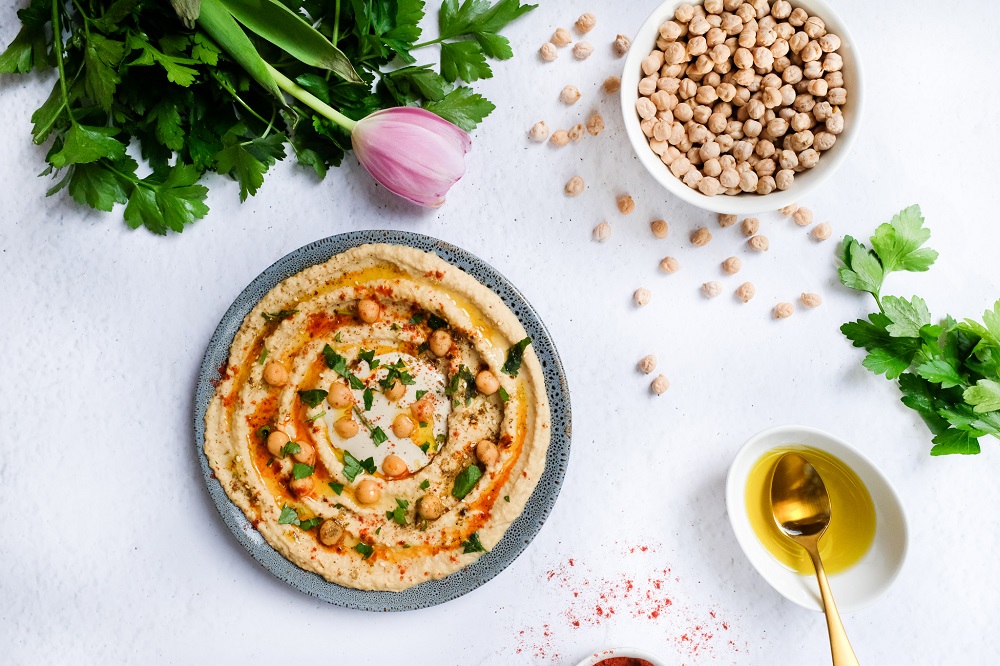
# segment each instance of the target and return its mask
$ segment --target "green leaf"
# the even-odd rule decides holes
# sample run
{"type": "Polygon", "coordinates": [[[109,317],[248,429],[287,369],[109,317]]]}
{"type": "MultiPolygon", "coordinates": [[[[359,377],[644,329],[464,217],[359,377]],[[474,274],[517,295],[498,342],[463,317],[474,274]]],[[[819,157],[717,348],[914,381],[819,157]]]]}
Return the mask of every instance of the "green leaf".
{"type": "Polygon", "coordinates": [[[887,331],[892,337],[920,337],[920,328],[930,323],[930,312],[924,300],[915,296],[910,302],[903,298],[892,296],[885,296],[882,300],[885,315],[893,322],[885,327],[887,331]]]}
{"type": "Polygon", "coordinates": [[[975,386],[971,386],[964,391],[963,398],[968,404],[973,406],[976,413],[981,413],[1000,410],[1000,382],[994,381],[990,379],[982,379],[977,382],[975,386]]]}
{"type": "Polygon", "coordinates": [[[326,390],[320,389],[313,389],[311,390],[301,390],[297,392],[301,400],[311,408],[315,408],[317,406],[327,397],[328,393],[326,390]]]}
{"type": "Polygon", "coordinates": [[[530,337],[526,337],[509,349],[507,353],[505,362],[500,370],[511,377],[517,377],[521,366],[524,352],[528,346],[532,341],[530,337]]]}
{"type": "Polygon", "coordinates": [[[932,441],[935,445],[930,452],[932,456],[955,454],[961,454],[966,455],[977,454],[981,451],[977,436],[974,432],[950,428],[934,436],[932,441]]]}
{"type": "Polygon", "coordinates": [[[983,325],[971,319],[966,319],[960,327],[962,329],[977,335],[991,345],[995,347],[1000,347],[1000,299],[995,304],[992,310],[985,310],[983,317],[983,325]]]}
{"type": "Polygon", "coordinates": [[[288,506],[284,505],[279,516],[278,523],[283,525],[292,524],[298,525],[300,521],[295,510],[288,506]]]}
{"type": "Polygon", "coordinates": [[[448,38],[469,35],[474,36],[478,33],[497,33],[509,23],[538,6],[536,5],[521,5],[519,0],[501,0],[492,6],[488,0],[466,0],[460,7],[457,0],[444,0],[439,13],[439,24],[441,35],[448,38]]]}
{"type": "Polygon", "coordinates": [[[935,384],[939,384],[944,388],[949,388],[960,385],[964,383],[963,379],[956,368],[949,362],[942,358],[927,360],[914,368],[919,376],[935,384]]]}
{"type": "Polygon", "coordinates": [[[298,313],[298,309],[285,309],[272,313],[264,312],[260,313],[263,319],[268,322],[274,322],[281,321],[293,315],[298,313]]]}
{"type": "Polygon", "coordinates": [[[420,489],[425,490],[429,488],[430,484],[429,480],[425,479],[419,486],[420,489]]]}
{"type": "Polygon", "coordinates": [[[446,320],[434,314],[430,314],[427,320],[427,326],[433,330],[445,328],[449,325],[446,320]]]}
{"type": "Polygon", "coordinates": [[[202,32],[196,32],[193,37],[193,43],[191,49],[191,57],[203,63],[215,67],[218,63],[218,57],[222,52],[213,41],[202,32]]]}
{"type": "Polygon", "coordinates": [[[179,163],[168,170],[166,176],[155,172],[146,178],[136,182],[129,196],[129,200],[124,211],[124,219],[133,229],[142,226],[157,234],[165,234],[169,229],[181,233],[185,225],[203,217],[210,210],[204,202],[207,194],[207,187],[195,184],[202,174],[190,164],[179,163]]]}
{"type": "Polygon", "coordinates": [[[371,430],[371,438],[376,447],[383,443],[388,439],[384,431],[380,427],[376,427],[371,430]]]}
{"type": "Polygon", "coordinates": [[[473,36],[480,46],[485,55],[491,58],[502,60],[513,58],[513,51],[507,38],[493,33],[477,32],[473,36]]]}
{"type": "Polygon", "coordinates": [[[365,388],[363,395],[363,399],[365,411],[369,411],[372,408],[374,392],[371,388],[365,388]]]}
{"type": "Polygon", "coordinates": [[[360,462],[361,467],[369,474],[374,474],[377,468],[372,456],[361,461],[360,462]]]}
{"type": "Polygon", "coordinates": [[[235,19],[258,35],[307,65],[331,71],[347,81],[359,83],[363,81],[346,55],[300,16],[276,0],[219,0],[235,19]]]}
{"type": "Polygon", "coordinates": [[[224,148],[215,155],[216,169],[219,173],[228,174],[240,184],[240,202],[246,201],[247,197],[256,194],[264,179],[264,175],[269,167],[252,155],[236,137],[230,135],[223,138],[224,148]]]}
{"type": "Polygon", "coordinates": [[[340,495],[342,493],[344,486],[343,484],[336,482],[329,482],[328,484],[335,494],[340,495]]]}
{"type": "Polygon", "coordinates": [[[498,393],[504,402],[509,401],[510,397],[508,393],[505,388],[501,386],[498,390],[498,393]]]}
{"type": "Polygon", "coordinates": [[[68,122],[68,117],[66,103],[61,92],[60,82],[56,81],[48,98],[31,116],[32,128],[32,139],[35,144],[43,144],[52,131],[60,121],[68,122]]]}
{"type": "Polygon", "coordinates": [[[113,161],[120,160],[125,156],[125,144],[113,137],[121,131],[112,127],[105,127],[87,126],[74,123],[66,134],[62,148],[48,159],[55,168],[61,168],[71,164],[80,164],[93,162],[103,158],[107,158],[113,161]]]}
{"type": "Polygon", "coordinates": [[[137,33],[129,33],[127,44],[128,50],[140,50],[140,55],[128,65],[133,66],[148,66],[156,64],[160,65],[166,73],[168,81],[183,87],[188,87],[192,85],[197,77],[198,71],[189,65],[200,65],[199,61],[179,55],[172,55],[159,50],[137,33]]]}
{"type": "Polygon", "coordinates": [[[888,379],[893,379],[898,377],[909,367],[912,357],[908,357],[899,355],[896,350],[888,348],[876,348],[869,352],[869,353],[862,362],[863,366],[876,374],[885,374],[888,379]]]}
{"type": "Polygon", "coordinates": [[[436,114],[466,131],[471,131],[487,116],[496,108],[494,104],[468,87],[458,87],[439,101],[432,101],[425,103],[423,108],[436,114]]]}
{"type": "Polygon", "coordinates": [[[201,10],[198,20],[198,25],[234,60],[274,97],[284,105],[284,98],[266,64],[249,38],[220,0],[201,0],[201,10]]]}
{"type": "Polygon", "coordinates": [[[492,77],[492,71],[481,48],[475,41],[460,41],[458,42],[447,42],[441,45],[441,73],[445,80],[452,82],[461,79],[470,83],[478,80],[492,77]]]}
{"type": "Polygon", "coordinates": [[[353,483],[358,474],[365,469],[358,460],[348,451],[344,449],[344,465],[343,472],[348,481],[353,483]]]}
{"type": "Polygon", "coordinates": [[[284,445],[280,451],[280,455],[283,457],[296,454],[301,451],[301,446],[297,442],[293,441],[289,441],[284,445]]]}
{"type": "Polygon", "coordinates": [[[354,550],[361,554],[363,559],[366,560],[372,555],[374,551],[373,547],[369,545],[362,542],[358,542],[354,547],[354,550]]]}
{"type": "Polygon", "coordinates": [[[443,99],[451,87],[443,77],[432,69],[430,65],[404,67],[388,73],[383,77],[398,90],[406,101],[416,101],[421,97],[434,102],[443,99]]]}
{"type": "Polygon", "coordinates": [[[870,293],[874,295],[878,293],[884,279],[884,271],[876,255],[850,236],[846,236],[843,242],[843,260],[845,265],[839,268],[838,272],[841,283],[849,288],[870,293]]]}
{"type": "Polygon", "coordinates": [[[301,463],[295,463],[293,466],[293,478],[297,480],[309,477],[314,473],[315,467],[301,463]]]}
{"type": "Polygon", "coordinates": [[[165,99],[152,108],[148,118],[150,120],[155,121],[155,135],[160,143],[174,151],[179,151],[184,147],[185,133],[182,126],[182,121],[179,108],[176,104],[168,99],[165,99]]]}
{"type": "Polygon", "coordinates": [[[84,84],[88,96],[92,99],[105,111],[110,111],[115,90],[121,79],[117,70],[120,65],[125,53],[125,43],[107,38],[97,33],[91,33],[86,39],[86,44],[84,52],[85,72],[84,84]]]}
{"type": "Polygon", "coordinates": [[[475,486],[482,475],[481,470],[474,464],[468,466],[464,469],[456,476],[453,487],[452,492],[453,497],[460,500],[467,496],[475,486]]]}
{"type": "Polygon", "coordinates": [[[463,552],[464,554],[479,552],[487,552],[480,539],[477,531],[470,535],[468,540],[462,542],[463,552]]]}
{"type": "Polygon", "coordinates": [[[51,21],[51,11],[52,5],[49,0],[31,0],[28,6],[18,11],[17,15],[23,24],[20,31],[0,56],[0,73],[27,73],[33,69],[44,69],[51,66],[47,44],[45,25],[51,21]]]}
{"type": "Polygon", "coordinates": [[[930,231],[922,226],[924,219],[918,205],[913,205],[897,213],[890,222],[880,225],[871,239],[872,247],[878,255],[885,273],[889,273],[897,270],[912,271],[927,271],[939,254],[932,249],[920,247],[930,238],[930,231]]]}
{"type": "Polygon", "coordinates": [[[318,516],[305,520],[300,521],[299,527],[305,531],[312,529],[324,521],[322,518],[318,516]]]}
{"type": "Polygon", "coordinates": [[[74,167],[68,185],[68,192],[77,203],[88,205],[98,210],[111,211],[115,203],[126,203],[128,199],[127,190],[117,175],[108,169],[100,162],[85,164],[79,164],[74,167]]]}

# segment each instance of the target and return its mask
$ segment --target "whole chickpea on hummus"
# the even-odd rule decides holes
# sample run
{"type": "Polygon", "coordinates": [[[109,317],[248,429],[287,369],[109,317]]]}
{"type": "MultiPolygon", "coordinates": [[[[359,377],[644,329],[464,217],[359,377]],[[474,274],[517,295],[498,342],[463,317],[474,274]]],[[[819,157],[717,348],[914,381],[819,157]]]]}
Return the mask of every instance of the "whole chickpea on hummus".
{"type": "Polygon", "coordinates": [[[205,453],[221,486],[269,544],[294,564],[343,586],[375,590],[402,590],[424,581],[441,578],[468,565],[493,548],[524,508],[542,473],[550,437],[550,416],[541,369],[522,325],[500,298],[473,278],[430,253],[403,246],[365,244],[288,278],[271,290],[246,317],[232,344],[227,366],[206,413],[205,453]]]}

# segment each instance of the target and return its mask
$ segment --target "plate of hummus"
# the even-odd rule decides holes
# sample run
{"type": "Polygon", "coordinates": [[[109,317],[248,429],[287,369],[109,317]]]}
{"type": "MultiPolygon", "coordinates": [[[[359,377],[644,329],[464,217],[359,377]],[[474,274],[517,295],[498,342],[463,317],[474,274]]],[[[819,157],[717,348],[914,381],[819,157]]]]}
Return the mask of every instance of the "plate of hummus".
{"type": "Polygon", "coordinates": [[[337,235],[309,244],[281,258],[246,287],[224,316],[208,346],[197,385],[194,426],[203,476],[224,522],[251,556],[277,577],[301,591],[337,605],[372,611],[402,611],[443,603],[475,589],[502,571],[526,548],[552,510],[564,477],[570,451],[571,413],[568,387],[557,351],[541,320],[517,289],[491,266],[464,250],[427,236],[402,231],[363,231],[337,235]]]}

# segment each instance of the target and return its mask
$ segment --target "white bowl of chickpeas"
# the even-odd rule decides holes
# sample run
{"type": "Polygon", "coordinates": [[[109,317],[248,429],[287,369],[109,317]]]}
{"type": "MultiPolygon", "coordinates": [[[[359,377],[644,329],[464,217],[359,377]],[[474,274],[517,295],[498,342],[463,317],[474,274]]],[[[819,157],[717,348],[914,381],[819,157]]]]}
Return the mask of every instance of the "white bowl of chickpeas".
{"type": "Polygon", "coordinates": [[[692,205],[719,213],[743,215],[776,210],[800,200],[832,174],[848,156],[858,132],[863,106],[862,74],[854,41],[838,16],[822,0],[705,0],[695,3],[668,0],[655,9],[639,29],[628,53],[621,81],[621,100],[627,134],[641,164],[670,192],[692,205]]]}

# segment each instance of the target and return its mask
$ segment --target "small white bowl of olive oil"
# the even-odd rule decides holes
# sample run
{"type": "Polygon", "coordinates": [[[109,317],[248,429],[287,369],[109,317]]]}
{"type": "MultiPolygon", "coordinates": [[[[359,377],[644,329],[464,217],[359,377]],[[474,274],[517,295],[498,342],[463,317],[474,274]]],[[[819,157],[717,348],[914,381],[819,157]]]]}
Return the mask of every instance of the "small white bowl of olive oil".
{"type": "Polygon", "coordinates": [[[801,454],[818,470],[831,497],[832,515],[830,526],[820,541],[820,551],[838,607],[844,613],[867,606],[889,588],[901,569],[907,551],[908,533],[905,516],[896,491],[879,469],[853,446],[826,432],[802,426],[782,426],[766,430],[750,438],[737,453],[728,473],[726,499],[729,518],[738,542],[751,563],[768,583],[786,598],[808,609],[822,611],[819,593],[812,566],[804,550],[781,533],[774,521],[770,509],[770,481],[774,466],[782,454],[793,451],[801,454]]]}

